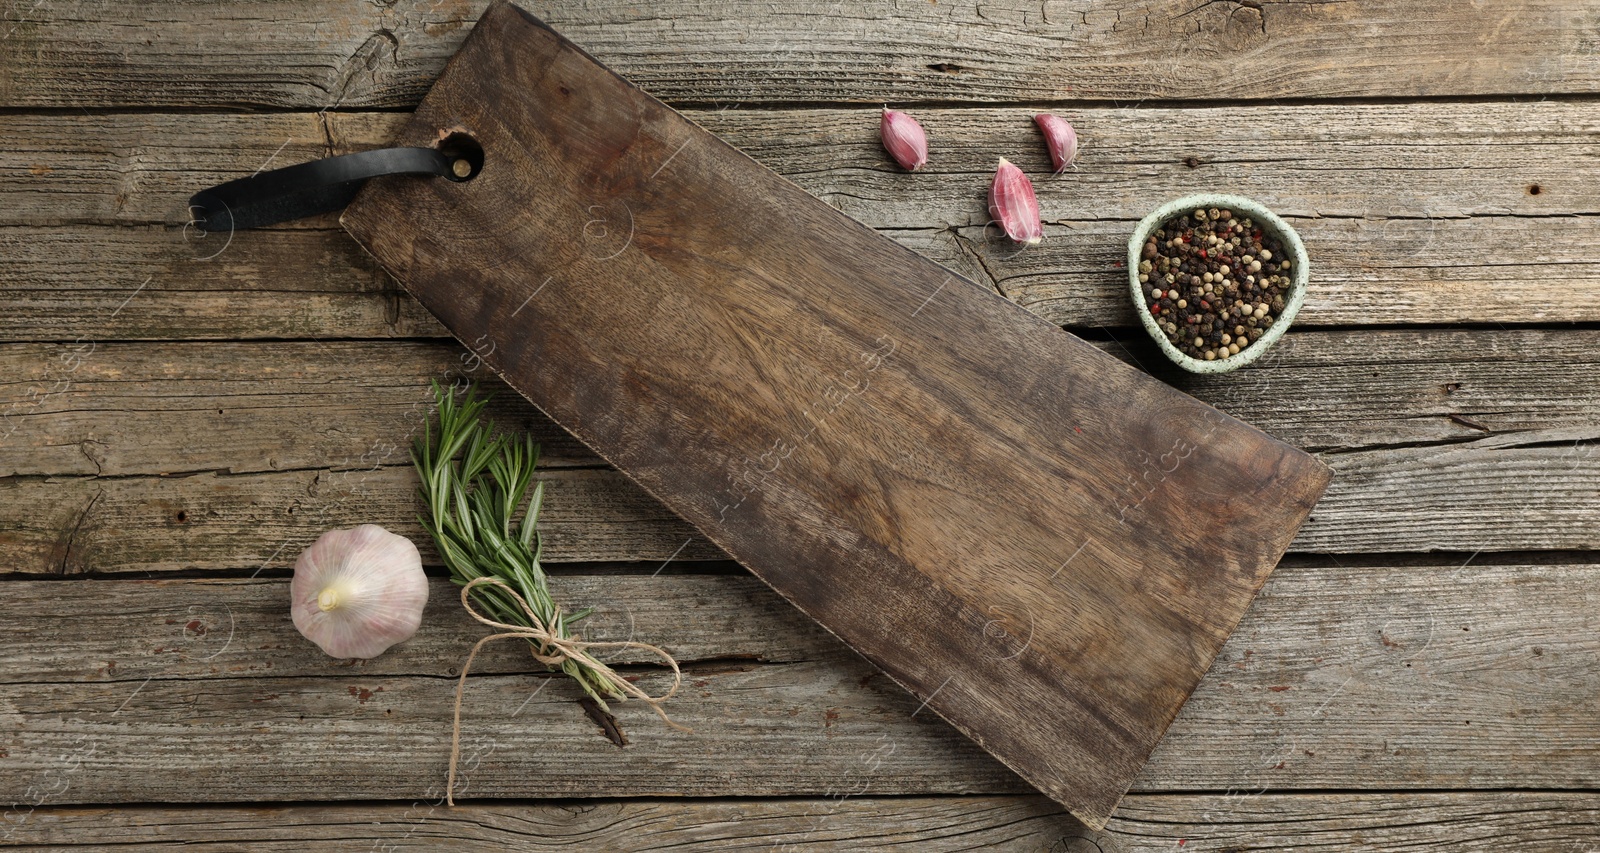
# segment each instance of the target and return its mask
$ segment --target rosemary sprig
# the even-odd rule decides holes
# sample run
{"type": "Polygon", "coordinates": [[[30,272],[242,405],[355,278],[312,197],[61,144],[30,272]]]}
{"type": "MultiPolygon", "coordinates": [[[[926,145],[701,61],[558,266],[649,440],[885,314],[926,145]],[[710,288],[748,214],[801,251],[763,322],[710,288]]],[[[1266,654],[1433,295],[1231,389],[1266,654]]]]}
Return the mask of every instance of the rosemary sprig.
{"type": "MultiPolygon", "coordinates": [[[[549,632],[563,638],[572,637],[570,626],[591,613],[589,608],[566,615],[551,598],[540,562],[542,548],[536,526],[543,495],[543,482],[532,482],[540,448],[530,438],[495,434],[492,422],[480,418],[487,401],[472,387],[459,402],[452,391],[435,382],[432,386],[438,410],[437,430],[430,424],[416,442],[411,457],[421,480],[420,496],[427,512],[418,518],[431,535],[457,586],[485,576],[498,578],[519,592],[549,632]],[[518,519],[517,512],[527,498],[527,508],[518,519]]],[[[528,626],[528,616],[499,587],[478,585],[469,593],[497,622],[528,626]]],[[[608,709],[605,700],[622,698],[591,668],[568,658],[561,666],[602,709],[608,709]]],[[[549,656],[552,652],[530,638],[538,653],[549,656]]]]}

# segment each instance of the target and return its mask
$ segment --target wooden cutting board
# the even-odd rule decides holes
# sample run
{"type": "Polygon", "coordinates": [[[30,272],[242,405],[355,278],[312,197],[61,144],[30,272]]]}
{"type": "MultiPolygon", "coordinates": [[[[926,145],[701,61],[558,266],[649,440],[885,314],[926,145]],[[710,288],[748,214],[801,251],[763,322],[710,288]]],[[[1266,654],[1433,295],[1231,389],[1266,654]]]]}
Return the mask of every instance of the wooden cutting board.
{"type": "MultiPolygon", "coordinates": [[[[482,170],[468,182],[395,177],[372,181],[344,214],[342,224],[464,343],[529,400],[978,743],[1092,827],[1102,826],[1329,481],[1329,470],[1312,458],[1155,380],[843,215],[637,89],[514,5],[492,5],[404,129],[399,145],[482,145],[482,170]]],[[[863,137],[875,132],[877,114],[863,110],[863,137]]],[[[971,193],[981,199],[987,183],[974,175],[971,193]]]]}

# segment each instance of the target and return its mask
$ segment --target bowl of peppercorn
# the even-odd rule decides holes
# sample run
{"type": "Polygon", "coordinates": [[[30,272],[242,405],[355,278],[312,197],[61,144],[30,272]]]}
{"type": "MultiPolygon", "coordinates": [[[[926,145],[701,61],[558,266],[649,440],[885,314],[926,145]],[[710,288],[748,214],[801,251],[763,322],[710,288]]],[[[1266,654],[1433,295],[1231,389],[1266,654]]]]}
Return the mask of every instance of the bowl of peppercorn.
{"type": "Polygon", "coordinates": [[[1130,293],[1143,326],[1170,360],[1187,371],[1212,374],[1225,373],[1247,365],[1262,355],[1287,329],[1302,304],[1309,278],[1309,262],[1303,242],[1289,225],[1260,203],[1237,195],[1197,194],[1170,201],[1140,221],[1130,240],[1128,262],[1130,293]]]}

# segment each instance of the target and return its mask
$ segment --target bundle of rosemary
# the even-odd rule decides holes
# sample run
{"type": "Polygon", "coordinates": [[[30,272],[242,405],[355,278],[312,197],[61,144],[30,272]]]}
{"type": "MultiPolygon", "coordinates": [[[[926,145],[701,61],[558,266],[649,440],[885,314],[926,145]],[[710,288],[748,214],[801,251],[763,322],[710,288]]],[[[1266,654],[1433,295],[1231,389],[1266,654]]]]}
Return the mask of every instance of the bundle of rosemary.
{"type": "Polygon", "coordinates": [[[453,391],[432,383],[438,414],[437,428],[428,427],[416,443],[411,457],[421,480],[420,496],[427,511],[420,519],[460,587],[463,608],[479,622],[500,632],[480,638],[463,663],[457,684],[447,798],[451,806],[460,747],[460,716],[464,690],[473,659],[487,642],[518,637],[530,642],[533,659],[574,679],[583,688],[585,710],[619,748],[627,743],[605,701],[634,697],[644,702],[674,730],[692,731],[674,722],[660,706],[681,687],[681,671],[675,659],[660,647],[637,641],[586,641],[572,634],[570,626],[591,613],[587,608],[567,616],[552,598],[540,563],[541,547],[536,525],[543,496],[543,484],[532,482],[540,448],[528,438],[496,434],[492,423],[480,417],[486,401],[471,387],[458,403],[453,391]],[[601,649],[637,649],[659,657],[674,672],[671,688],[654,697],[593,655],[601,649]]]}
{"type": "MultiPolygon", "coordinates": [[[[569,627],[590,614],[589,608],[566,615],[551,598],[540,562],[542,550],[536,524],[543,497],[543,483],[532,482],[540,450],[530,437],[495,434],[493,424],[480,418],[487,401],[472,386],[459,402],[452,391],[435,382],[432,386],[438,410],[437,430],[429,426],[415,443],[412,459],[421,480],[420,494],[427,513],[420,518],[457,585],[465,586],[481,578],[498,579],[503,585],[484,581],[473,585],[470,593],[494,622],[537,629],[557,639],[575,639],[569,627]],[[526,499],[526,511],[517,516],[526,499]]],[[[571,656],[550,642],[529,636],[537,659],[560,660],[559,668],[577,682],[602,710],[608,710],[606,699],[621,700],[614,678],[586,661],[587,655],[571,656]]]]}
{"type": "Polygon", "coordinates": [[[644,701],[673,729],[691,731],[671,720],[661,707],[681,686],[681,672],[674,658],[662,648],[635,641],[586,641],[572,634],[569,627],[592,612],[586,609],[567,615],[551,597],[540,562],[541,546],[536,524],[543,497],[543,483],[532,482],[540,448],[529,438],[496,434],[492,423],[480,417],[486,401],[471,387],[458,403],[453,391],[432,383],[438,414],[437,428],[428,427],[416,443],[411,457],[421,480],[420,496],[427,511],[420,519],[462,591],[462,605],[476,621],[501,631],[478,640],[461,668],[457,686],[447,797],[451,806],[460,747],[460,717],[463,693],[473,659],[485,643],[517,637],[529,641],[534,659],[573,678],[585,692],[584,708],[619,748],[627,742],[605,702],[630,696],[644,701]],[[659,657],[673,670],[673,686],[661,696],[650,695],[594,656],[593,651],[603,649],[640,648],[659,657]]]}

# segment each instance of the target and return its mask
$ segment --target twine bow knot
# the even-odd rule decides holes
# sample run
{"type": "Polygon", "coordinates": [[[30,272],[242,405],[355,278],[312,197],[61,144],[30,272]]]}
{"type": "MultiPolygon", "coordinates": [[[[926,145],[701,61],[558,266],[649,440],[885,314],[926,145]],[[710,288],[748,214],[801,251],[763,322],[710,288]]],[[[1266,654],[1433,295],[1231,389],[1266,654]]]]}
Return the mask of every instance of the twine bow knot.
{"type": "Polygon", "coordinates": [[[660,705],[675,695],[681,684],[681,672],[677,661],[666,651],[658,646],[636,641],[588,641],[562,636],[552,631],[516,590],[498,578],[485,576],[473,579],[461,588],[462,606],[476,621],[503,632],[483,637],[474,645],[461,669],[455,700],[452,744],[447,785],[447,804],[453,806],[453,791],[460,751],[460,717],[466,679],[475,656],[487,643],[508,638],[522,638],[535,641],[530,653],[535,660],[549,667],[558,668],[570,661],[591,670],[609,685],[615,695],[637,698],[647,704],[672,728],[689,733],[693,731],[673,721],[660,705]],[[620,675],[593,655],[590,650],[638,648],[658,656],[673,670],[673,684],[667,692],[659,696],[653,696],[620,675]],[[498,586],[515,600],[529,621],[530,625],[513,625],[488,618],[475,609],[469,597],[470,590],[480,585],[498,586]]]}

